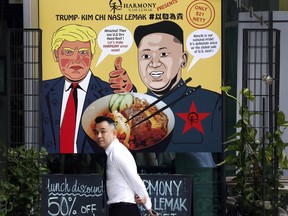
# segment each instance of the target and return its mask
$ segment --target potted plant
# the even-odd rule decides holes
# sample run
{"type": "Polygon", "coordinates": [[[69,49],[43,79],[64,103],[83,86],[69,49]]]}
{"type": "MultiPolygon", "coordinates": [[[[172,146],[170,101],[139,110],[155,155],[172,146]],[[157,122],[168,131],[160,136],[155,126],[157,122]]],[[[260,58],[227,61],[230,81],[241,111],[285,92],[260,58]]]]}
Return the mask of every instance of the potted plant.
{"type": "Polygon", "coordinates": [[[227,96],[237,101],[239,109],[239,117],[235,125],[236,132],[229,137],[225,143],[228,146],[224,149],[226,154],[224,161],[218,165],[226,164],[235,167],[235,176],[233,180],[235,184],[232,196],[235,198],[235,204],[238,212],[242,215],[260,215],[264,212],[268,215],[274,215],[278,211],[278,207],[282,206],[283,196],[279,188],[283,187],[280,181],[280,177],[288,166],[288,161],[285,152],[287,145],[281,138],[288,124],[286,120],[283,112],[278,110],[275,114],[277,121],[276,126],[271,130],[259,133],[260,128],[253,125],[252,117],[259,120],[263,116],[263,112],[256,112],[252,111],[243,103],[238,99],[242,96],[242,100],[248,100],[254,104],[254,94],[247,88],[241,90],[237,98],[229,94],[230,86],[225,86],[221,88],[227,96]]]}
{"type": "Polygon", "coordinates": [[[42,180],[42,176],[50,172],[49,171],[46,165],[46,157],[47,153],[45,149],[41,149],[40,151],[33,147],[25,149],[25,146],[15,147],[17,148],[8,147],[5,149],[2,143],[3,150],[1,171],[2,175],[0,181],[0,215],[22,215],[20,216],[29,215],[40,215],[41,194],[42,180]]]}

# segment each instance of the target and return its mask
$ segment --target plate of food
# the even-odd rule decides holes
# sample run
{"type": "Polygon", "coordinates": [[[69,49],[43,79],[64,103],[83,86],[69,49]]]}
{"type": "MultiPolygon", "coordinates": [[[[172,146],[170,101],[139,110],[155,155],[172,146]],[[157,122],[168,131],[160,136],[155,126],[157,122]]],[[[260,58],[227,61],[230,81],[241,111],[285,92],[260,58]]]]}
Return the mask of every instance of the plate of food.
{"type": "Polygon", "coordinates": [[[105,96],[91,103],[84,112],[82,118],[82,125],[85,132],[91,139],[95,140],[95,135],[94,130],[96,117],[103,115],[110,117],[115,121],[118,134],[117,137],[121,143],[131,150],[142,150],[159,145],[170,135],[173,130],[175,122],[175,118],[173,112],[169,107],[161,111],[161,109],[167,105],[162,101],[158,101],[154,106],[149,106],[158,99],[147,94],[135,93],[120,93],[118,94],[113,94],[105,96]]]}

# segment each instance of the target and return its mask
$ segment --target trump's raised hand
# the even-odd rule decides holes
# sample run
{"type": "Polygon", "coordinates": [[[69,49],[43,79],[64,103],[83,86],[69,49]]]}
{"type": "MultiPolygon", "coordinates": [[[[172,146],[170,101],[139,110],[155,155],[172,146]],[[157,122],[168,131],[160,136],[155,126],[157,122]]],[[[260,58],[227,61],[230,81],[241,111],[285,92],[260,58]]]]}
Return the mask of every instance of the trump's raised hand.
{"type": "Polygon", "coordinates": [[[132,90],[133,86],[133,85],[125,69],[122,68],[122,57],[117,57],[114,62],[115,70],[111,71],[109,74],[109,80],[110,86],[114,91],[114,93],[129,92],[132,90]]]}

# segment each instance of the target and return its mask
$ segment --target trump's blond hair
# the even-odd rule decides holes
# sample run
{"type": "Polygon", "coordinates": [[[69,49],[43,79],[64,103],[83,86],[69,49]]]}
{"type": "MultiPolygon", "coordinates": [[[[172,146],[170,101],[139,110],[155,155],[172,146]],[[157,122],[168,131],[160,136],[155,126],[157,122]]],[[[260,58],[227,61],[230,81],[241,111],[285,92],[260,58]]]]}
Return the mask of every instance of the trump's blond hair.
{"type": "Polygon", "coordinates": [[[76,24],[69,24],[64,26],[60,28],[55,32],[54,33],[52,37],[52,41],[51,46],[52,52],[53,54],[56,49],[56,52],[61,45],[63,41],[75,42],[76,41],[86,42],[90,42],[92,56],[95,52],[97,35],[95,31],[91,28],[87,26],[84,26],[76,24]]]}

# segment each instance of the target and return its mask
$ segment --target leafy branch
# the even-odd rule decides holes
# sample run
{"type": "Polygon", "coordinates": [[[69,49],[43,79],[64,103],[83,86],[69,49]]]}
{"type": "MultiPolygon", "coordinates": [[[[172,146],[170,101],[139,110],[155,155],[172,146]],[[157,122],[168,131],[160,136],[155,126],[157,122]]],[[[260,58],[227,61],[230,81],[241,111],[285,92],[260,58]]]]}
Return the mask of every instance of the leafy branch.
{"type": "Polygon", "coordinates": [[[277,121],[275,127],[267,131],[261,136],[257,127],[252,125],[251,117],[255,116],[259,118],[263,117],[263,113],[251,111],[245,104],[241,103],[239,98],[242,96],[253,103],[255,98],[253,92],[247,88],[242,89],[239,93],[238,98],[229,94],[230,86],[224,86],[221,89],[226,95],[236,101],[239,107],[239,117],[234,126],[235,130],[235,133],[228,137],[226,142],[223,143],[228,146],[225,149],[226,156],[223,162],[219,163],[218,166],[225,164],[234,166],[236,175],[233,181],[236,183],[235,191],[235,195],[238,201],[238,205],[242,207],[247,215],[256,215],[263,207],[268,211],[270,207],[264,206],[264,203],[268,202],[272,203],[272,208],[279,206],[281,202],[277,203],[273,203],[276,188],[277,189],[284,186],[279,182],[284,169],[288,168],[288,162],[285,150],[288,144],[283,142],[282,137],[288,125],[283,112],[278,110],[274,113],[274,117],[277,121]]]}
{"type": "Polygon", "coordinates": [[[6,161],[3,161],[4,165],[2,171],[4,178],[0,180],[0,215],[40,215],[41,185],[42,187],[42,176],[49,173],[46,163],[46,159],[47,153],[45,149],[42,149],[39,151],[34,148],[25,149],[25,146],[15,148],[9,147],[4,151],[3,157],[6,161]]]}

